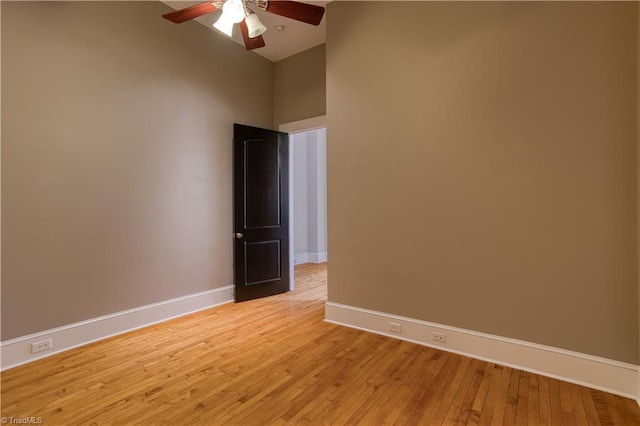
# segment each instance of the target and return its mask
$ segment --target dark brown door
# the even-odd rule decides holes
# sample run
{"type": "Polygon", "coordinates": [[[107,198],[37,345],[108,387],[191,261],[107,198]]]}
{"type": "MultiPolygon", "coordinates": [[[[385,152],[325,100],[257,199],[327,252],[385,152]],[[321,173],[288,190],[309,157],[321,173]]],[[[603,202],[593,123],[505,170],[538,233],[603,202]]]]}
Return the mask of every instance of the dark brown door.
{"type": "Polygon", "coordinates": [[[238,124],[234,124],[234,267],[235,301],[239,302],[289,291],[289,229],[288,134],[238,124]]]}

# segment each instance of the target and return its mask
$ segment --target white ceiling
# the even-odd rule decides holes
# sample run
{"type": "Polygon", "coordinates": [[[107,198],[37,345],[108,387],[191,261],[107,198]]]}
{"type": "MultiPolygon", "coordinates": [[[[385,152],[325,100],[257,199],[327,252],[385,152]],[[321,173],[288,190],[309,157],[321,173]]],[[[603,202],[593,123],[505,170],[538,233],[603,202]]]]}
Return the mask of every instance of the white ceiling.
{"type": "MultiPolygon", "coordinates": [[[[262,35],[267,46],[262,48],[254,49],[253,52],[275,62],[321,44],[325,42],[325,16],[318,27],[260,10],[256,7],[251,7],[268,30],[262,35]],[[284,25],[284,32],[275,31],[275,25],[284,25]]],[[[221,12],[217,11],[198,18],[196,20],[222,36],[227,37],[212,27],[221,12]]],[[[160,0],[165,4],[176,10],[186,8],[204,1],[168,1],[160,0]]],[[[244,47],[243,40],[238,26],[234,25],[233,40],[244,47]]],[[[304,1],[308,3],[324,6],[328,1],[304,1]]]]}

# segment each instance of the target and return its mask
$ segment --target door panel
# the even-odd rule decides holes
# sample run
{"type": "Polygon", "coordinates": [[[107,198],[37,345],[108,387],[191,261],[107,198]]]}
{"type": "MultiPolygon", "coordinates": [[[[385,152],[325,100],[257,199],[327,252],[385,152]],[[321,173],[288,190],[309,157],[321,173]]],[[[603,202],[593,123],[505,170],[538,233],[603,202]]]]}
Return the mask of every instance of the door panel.
{"type": "Polygon", "coordinates": [[[280,193],[279,146],[277,142],[258,139],[244,141],[245,175],[245,193],[251,195],[246,200],[244,223],[245,228],[251,229],[280,226],[280,193]]]}
{"type": "Polygon", "coordinates": [[[288,147],[288,135],[280,132],[234,124],[234,266],[235,300],[239,302],[289,291],[289,266],[288,147]]]}
{"type": "Polygon", "coordinates": [[[246,285],[252,285],[264,283],[281,279],[281,269],[280,265],[281,261],[280,257],[281,245],[279,240],[273,240],[271,241],[265,241],[245,243],[246,285]]]}

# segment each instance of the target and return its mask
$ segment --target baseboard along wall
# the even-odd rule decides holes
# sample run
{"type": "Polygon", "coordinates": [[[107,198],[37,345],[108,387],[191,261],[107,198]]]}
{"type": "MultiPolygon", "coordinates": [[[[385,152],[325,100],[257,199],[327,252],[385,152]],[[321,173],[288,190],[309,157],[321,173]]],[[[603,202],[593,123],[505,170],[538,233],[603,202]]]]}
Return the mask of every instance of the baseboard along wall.
{"type": "Polygon", "coordinates": [[[322,263],[327,262],[327,252],[323,252],[319,253],[310,253],[294,254],[294,264],[311,263],[322,263]]]}
{"type": "Polygon", "coordinates": [[[636,400],[640,405],[640,367],[636,365],[543,345],[414,319],[330,302],[326,302],[325,321],[412,342],[482,360],[604,391],[636,400]]]}
{"type": "Polygon", "coordinates": [[[230,302],[234,301],[233,286],[227,286],[221,288],[147,305],[52,329],[5,341],[0,344],[1,362],[1,371],[59,353],[80,346],[130,331],[230,302]],[[51,348],[42,352],[32,353],[32,344],[43,342],[51,339],[51,348]]]}
{"type": "MultiPolygon", "coordinates": [[[[640,404],[640,367],[636,365],[519,340],[414,319],[335,303],[326,302],[325,321],[403,340],[570,382],[634,399],[640,404]],[[443,341],[435,341],[433,336],[439,336],[443,341]]],[[[144,306],[36,333],[5,341],[0,344],[1,360],[1,371],[113,336],[233,301],[233,285],[209,291],[144,306]],[[32,344],[49,340],[53,343],[51,349],[32,354],[32,344]]]]}
{"type": "Polygon", "coordinates": [[[636,401],[639,406],[640,406],[640,374],[638,374],[637,377],[637,386],[636,401]]]}

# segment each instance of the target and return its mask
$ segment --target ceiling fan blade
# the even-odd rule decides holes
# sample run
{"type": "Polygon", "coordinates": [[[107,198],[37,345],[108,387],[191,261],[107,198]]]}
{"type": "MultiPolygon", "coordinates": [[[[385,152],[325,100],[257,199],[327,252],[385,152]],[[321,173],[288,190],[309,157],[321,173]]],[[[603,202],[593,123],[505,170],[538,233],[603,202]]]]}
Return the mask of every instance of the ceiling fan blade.
{"type": "Polygon", "coordinates": [[[239,24],[244,41],[245,46],[247,50],[251,50],[262,47],[266,45],[262,36],[261,35],[250,39],[248,32],[248,28],[246,23],[243,19],[239,24]]]}
{"type": "Polygon", "coordinates": [[[177,23],[181,23],[200,16],[213,12],[217,11],[219,9],[211,2],[207,1],[193,6],[178,10],[164,14],[162,17],[172,22],[177,23]]]}
{"type": "Polygon", "coordinates": [[[285,0],[270,0],[265,11],[313,25],[319,25],[321,21],[325,11],[324,7],[300,2],[285,0]]]}

